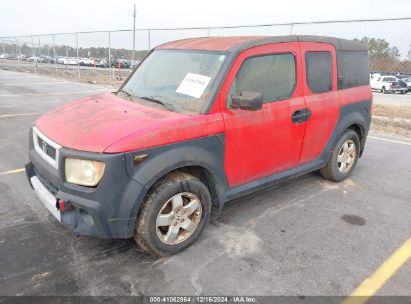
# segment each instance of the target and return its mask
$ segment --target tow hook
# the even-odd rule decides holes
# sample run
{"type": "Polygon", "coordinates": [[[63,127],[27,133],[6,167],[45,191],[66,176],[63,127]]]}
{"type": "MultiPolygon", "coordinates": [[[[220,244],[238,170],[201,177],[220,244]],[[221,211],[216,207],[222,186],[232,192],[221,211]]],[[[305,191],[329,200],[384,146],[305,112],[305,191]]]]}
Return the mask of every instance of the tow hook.
{"type": "Polygon", "coordinates": [[[56,207],[59,211],[63,213],[64,212],[69,210],[72,209],[72,205],[68,202],[65,201],[61,199],[57,199],[56,206],[56,207]]]}

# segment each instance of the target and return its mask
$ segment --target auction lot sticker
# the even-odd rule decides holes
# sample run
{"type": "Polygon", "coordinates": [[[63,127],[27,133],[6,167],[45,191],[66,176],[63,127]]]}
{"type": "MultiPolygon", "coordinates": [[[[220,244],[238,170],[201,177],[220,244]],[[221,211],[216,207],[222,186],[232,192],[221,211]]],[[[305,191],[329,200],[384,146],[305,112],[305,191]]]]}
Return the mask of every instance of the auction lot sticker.
{"type": "Polygon", "coordinates": [[[187,74],[177,89],[176,92],[187,95],[197,98],[200,98],[203,93],[205,90],[211,79],[211,77],[206,76],[198,74],[191,73],[187,73],[187,74]]]}

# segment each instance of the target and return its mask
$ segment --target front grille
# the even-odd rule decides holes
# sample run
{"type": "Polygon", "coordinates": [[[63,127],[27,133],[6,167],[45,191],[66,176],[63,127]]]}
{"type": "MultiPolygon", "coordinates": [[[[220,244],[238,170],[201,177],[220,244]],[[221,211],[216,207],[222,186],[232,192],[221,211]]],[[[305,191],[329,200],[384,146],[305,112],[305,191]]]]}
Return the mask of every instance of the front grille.
{"type": "Polygon", "coordinates": [[[41,150],[54,160],[56,160],[56,149],[50,145],[40,137],[39,136],[37,137],[38,143],[38,144],[41,150]]]}
{"type": "Polygon", "coordinates": [[[48,138],[43,134],[35,127],[33,127],[33,142],[35,151],[49,164],[58,170],[59,156],[59,151],[61,148],[61,146],[48,138]]]}

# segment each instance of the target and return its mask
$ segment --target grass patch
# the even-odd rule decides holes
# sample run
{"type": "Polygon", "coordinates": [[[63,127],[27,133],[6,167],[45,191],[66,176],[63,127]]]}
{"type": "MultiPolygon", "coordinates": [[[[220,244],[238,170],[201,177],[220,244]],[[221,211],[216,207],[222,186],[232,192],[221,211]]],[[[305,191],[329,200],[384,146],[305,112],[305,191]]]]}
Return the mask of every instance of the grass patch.
{"type": "Polygon", "coordinates": [[[406,106],[392,105],[373,105],[372,119],[371,130],[376,131],[394,134],[411,138],[411,104],[406,106]]]}

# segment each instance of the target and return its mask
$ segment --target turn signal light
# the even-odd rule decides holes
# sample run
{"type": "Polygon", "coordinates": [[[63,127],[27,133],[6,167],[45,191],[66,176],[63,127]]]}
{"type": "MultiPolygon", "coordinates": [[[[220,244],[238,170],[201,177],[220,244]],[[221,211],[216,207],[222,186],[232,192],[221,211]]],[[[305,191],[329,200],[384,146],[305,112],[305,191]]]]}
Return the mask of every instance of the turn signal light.
{"type": "Polygon", "coordinates": [[[145,160],[148,156],[148,154],[143,154],[139,155],[135,155],[133,158],[133,166],[137,166],[145,160]]]}

